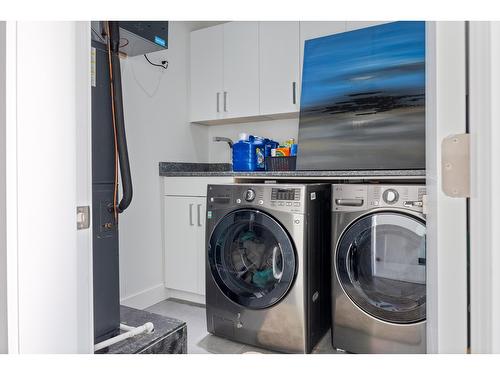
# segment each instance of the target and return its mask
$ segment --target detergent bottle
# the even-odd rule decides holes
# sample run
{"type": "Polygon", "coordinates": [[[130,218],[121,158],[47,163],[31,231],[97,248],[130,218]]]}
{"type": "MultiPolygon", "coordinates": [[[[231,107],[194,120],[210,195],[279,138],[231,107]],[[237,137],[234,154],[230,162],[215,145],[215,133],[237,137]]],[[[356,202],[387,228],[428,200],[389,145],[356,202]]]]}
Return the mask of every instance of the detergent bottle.
{"type": "Polygon", "coordinates": [[[265,153],[264,144],[261,140],[251,135],[242,132],[239,136],[239,141],[233,145],[233,170],[236,171],[247,172],[252,171],[263,170],[265,167],[264,157],[265,153]]]}

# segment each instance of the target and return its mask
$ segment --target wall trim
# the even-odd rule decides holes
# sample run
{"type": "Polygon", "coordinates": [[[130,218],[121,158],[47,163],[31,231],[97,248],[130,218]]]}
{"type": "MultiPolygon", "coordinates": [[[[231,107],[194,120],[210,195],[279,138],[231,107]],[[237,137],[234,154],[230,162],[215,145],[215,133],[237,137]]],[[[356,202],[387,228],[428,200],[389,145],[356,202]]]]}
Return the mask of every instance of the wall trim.
{"type": "Polygon", "coordinates": [[[133,294],[121,298],[120,303],[123,305],[141,310],[151,306],[168,298],[169,294],[163,283],[161,283],[133,294]]]}

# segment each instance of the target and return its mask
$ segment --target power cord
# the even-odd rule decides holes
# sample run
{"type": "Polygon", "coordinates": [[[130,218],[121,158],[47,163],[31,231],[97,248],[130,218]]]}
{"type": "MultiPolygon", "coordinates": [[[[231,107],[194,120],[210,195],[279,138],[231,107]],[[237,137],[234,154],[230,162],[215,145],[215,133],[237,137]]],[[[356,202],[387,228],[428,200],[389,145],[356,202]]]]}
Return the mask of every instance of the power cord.
{"type": "Polygon", "coordinates": [[[162,69],[167,69],[168,67],[168,60],[162,60],[160,64],[157,64],[150,61],[146,54],[144,54],[144,56],[148,63],[154,66],[164,68],[162,69]]]}

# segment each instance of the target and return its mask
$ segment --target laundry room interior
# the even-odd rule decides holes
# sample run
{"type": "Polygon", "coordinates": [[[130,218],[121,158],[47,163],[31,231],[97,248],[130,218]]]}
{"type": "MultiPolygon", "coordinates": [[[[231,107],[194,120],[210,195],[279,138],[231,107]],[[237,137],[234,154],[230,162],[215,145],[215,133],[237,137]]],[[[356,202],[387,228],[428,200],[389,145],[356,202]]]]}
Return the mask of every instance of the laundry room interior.
{"type": "Polygon", "coordinates": [[[244,20],[160,20],[99,20],[71,22],[0,21],[3,127],[0,142],[6,151],[0,170],[6,179],[0,190],[0,277],[0,353],[173,354],[316,354],[463,354],[500,352],[495,314],[500,304],[495,267],[500,261],[493,251],[500,161],[494,104],[499,92],[500,29],[499,22],[388,19],[384,21],[244,20]],[[34,181],[40,181],[40,199],[28,198],[34,181]],[[26,61],[33,55],[45,57],[39,60],[36,75],[26,61]],[[30,37],[36,34],[43,40],[59,39],[57,43],[31,44],[30,37]],[[71,179],[72,196],[62,185],[71,179]],[[36,131],[35,123],[52,131],[36,131]],[[41,168],[31,167],[34,156],[41,168]],[[50,94],[45,93],[51,75],[50,94]]]}

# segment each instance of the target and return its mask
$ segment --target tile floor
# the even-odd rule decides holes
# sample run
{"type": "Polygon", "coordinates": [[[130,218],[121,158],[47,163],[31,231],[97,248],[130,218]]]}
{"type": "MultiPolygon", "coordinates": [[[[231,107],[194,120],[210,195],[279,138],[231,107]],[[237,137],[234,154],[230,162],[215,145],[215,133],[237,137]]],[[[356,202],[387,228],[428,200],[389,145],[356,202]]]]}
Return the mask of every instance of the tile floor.
{"type": "MultiPolygon", "coordinates": [[[[150,312],[175,318],[185,321],[187,323],[188,341],[188,354],[239,354],[247,352],[256,352],[270,354],[274,352],[235,342],[209,334],[206,330],[206,318],[204,306],[187,303],[178,300],[168,299],[145,309],[150,312]]],[[[313,353],[331,354],[336,353],[331,346],[330,334],[327,334],[321,341],[314,350],[313,353]]]]}

